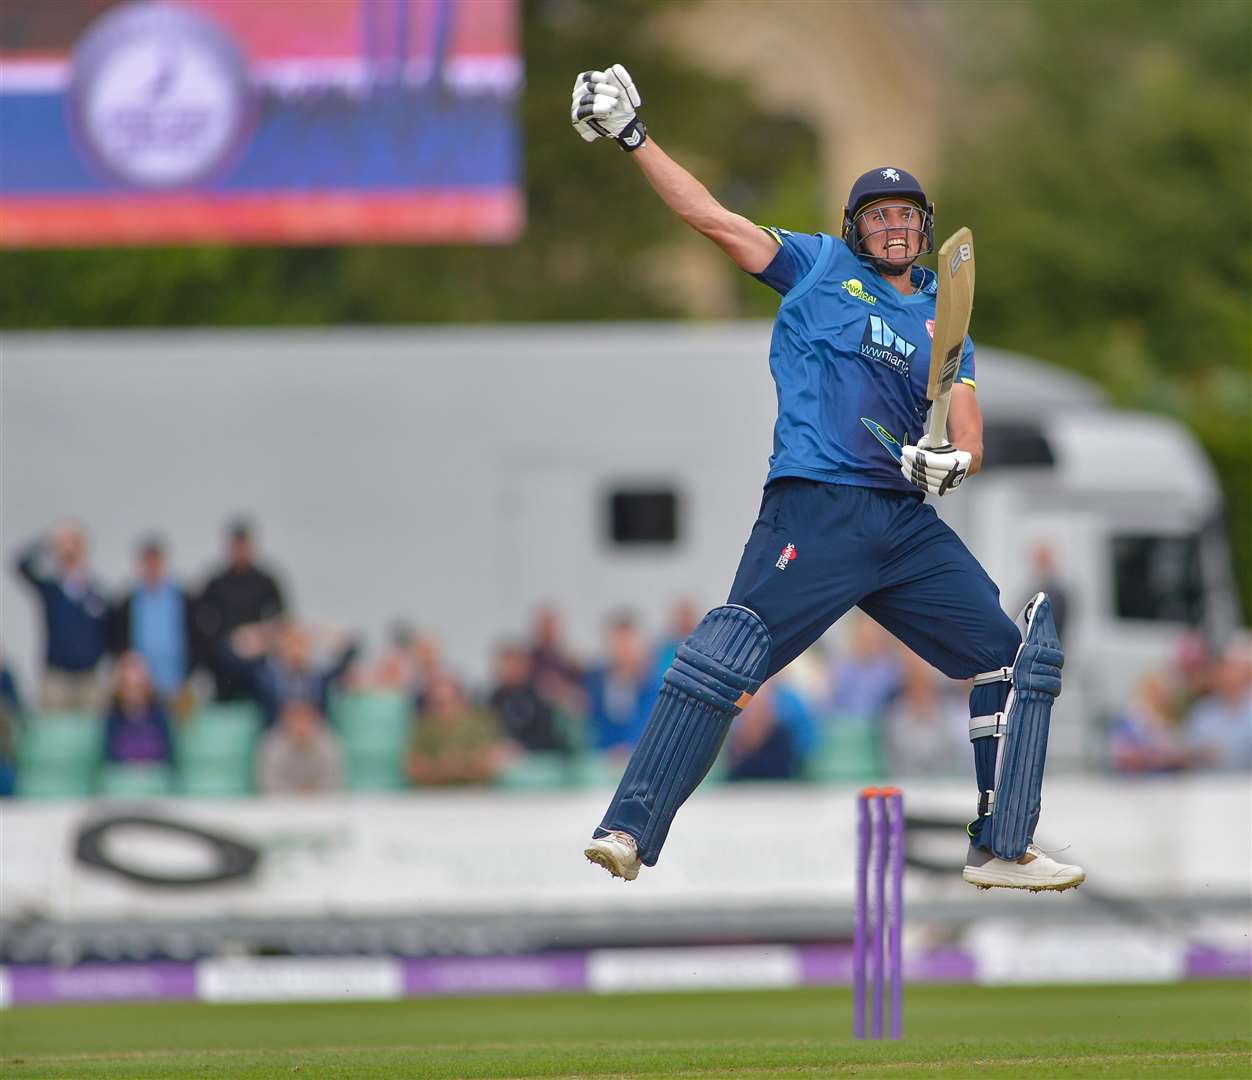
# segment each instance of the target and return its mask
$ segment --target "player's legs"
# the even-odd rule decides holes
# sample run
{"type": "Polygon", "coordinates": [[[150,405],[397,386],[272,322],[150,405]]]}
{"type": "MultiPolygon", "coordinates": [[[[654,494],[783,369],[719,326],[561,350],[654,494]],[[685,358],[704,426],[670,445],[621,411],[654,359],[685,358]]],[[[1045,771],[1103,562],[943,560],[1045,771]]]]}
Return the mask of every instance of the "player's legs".
{"type": "MultiPolygon", "coordinates": [[[[861,601],[861,608],[924,659],[951,678],[964,679],[1012,665],[1023,639],[1015,624],[1001,608],[997,586],[952,529],[939,519],[932,507],[919,503],[896,535],[899,549],[888,566],[884,585],[861,601]]],[[[998,681],[974,686],[969,700],[971,717],[989,716],[1004,711],[1010,684],[998,681]]],[[[972,740],[978,791],[983,792],[994,788],[997,739],[989,736],[972,740]]],[[[984,814],[970,828],[971,839],[977,844],[984,814]]]]}
{"type": "MultiPolygon", "coordinates": [[[[770,634],[758,616],[746,608],[727,605],[710,610],[678,650],[678,654],[665,674],[657,701],[596,836],[622,832],[634,839],[636,857],[647,866],[655,863],[678,808],[703,780],[722,745],[731,720],[764,680],[770,649],[770,634]]],[[[586,852],[588,857],[616,873],[609,858],[614,854],[593,841],[586,852]]]]}
{"type": "Polygon", "coordinates": [[[826,484],[798,478],[786,478],[770,484],[729,592],[727,603],[746,607],[758,614],[770,630],[772,646],[765,678],[772,677],[808,648],[864,594],[877,566],[871,545],[866,542],[871,531],[882,523],[867,489],[826,484]]]}
{"type": "Polygon", "coordinates": [[[962,679],[1011,663],[1022,640],[1019,630],[1000,606],[998,587],[951,528],[939,518],[931,506],[915,502],[898,519],[891,551],[887,553],[878,587],[861,599],[859,606],[914,651],[951,678],[962,679]]]}
{"type": "Polygon", "coordinates": [[[979,796],[977,818],[969,827],[971,849],[962,875],[971,885],[1060,891],[1081,883],[1085,876],[1080,867],[1059,863],[1034,845],[1051,702],[1059,691],[1062,658],[1046,603],[1037,607],[1025,637],[1000,607],[998,589],[953,531],[927,506],[918,506],[907,526],[898,530],[898,550],[884,568],[884,585],[863,599],[859,606],[920,655],[953,679],[979,676],[970,695],[971,731],[979,796]],[[1001,674],[1012,670],[1012,683],[1001,674]],[[1009,731],[1007,738],[989,733],[1009,731]]]}
{"type": "Polygon", "coordinates": [[[639,863],[655,865],[675,814],[711,768],[734,717],[754,690],[815,640],[854,603],[864,589],[867,549],[848,538],[848,521],[858,515],[863,492],[804,480],[788,479],[773,482],[766,490],[759,516],[745,549],[727,604],[708,613],[683,646],[665,677],[661,694],[600,827],[586,854],[620,876],[633,876],[639,863]],[[637,848],[637,861],[615,849],[611,834],[626,834],[637,848]]]}

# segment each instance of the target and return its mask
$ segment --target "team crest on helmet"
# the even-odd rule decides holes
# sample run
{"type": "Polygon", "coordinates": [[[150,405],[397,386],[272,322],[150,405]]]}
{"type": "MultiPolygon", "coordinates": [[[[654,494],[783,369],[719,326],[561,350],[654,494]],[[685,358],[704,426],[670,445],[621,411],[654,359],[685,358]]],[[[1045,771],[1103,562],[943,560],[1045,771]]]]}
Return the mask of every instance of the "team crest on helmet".
{"type": "Polygon", "coordinates": [[[884,180],[887,180],[896,183],[900,182],[901,177],[898,171],[893,168],[886,168],[881,170],[881,174],[884,180]]]}

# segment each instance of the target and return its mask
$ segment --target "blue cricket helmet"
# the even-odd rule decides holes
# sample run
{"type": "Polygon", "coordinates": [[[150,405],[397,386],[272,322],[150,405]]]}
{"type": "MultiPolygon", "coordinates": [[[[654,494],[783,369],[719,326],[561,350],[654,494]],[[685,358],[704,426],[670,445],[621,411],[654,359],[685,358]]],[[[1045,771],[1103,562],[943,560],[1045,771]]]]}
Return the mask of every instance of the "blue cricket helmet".
{"type": "Polygon", "coordinates": [[[843,214],[842,237],[853,254],[861,255],[860,238],[854,226],[858,215],[866,205],[884,198],[896,198],[915,203],[924,213],[923,231],[927,242],[927,252],[934,249],[933,224],[934,206],[927,198],[922,186],[915,176],[903,169],[888,166],[871,170],[863,174],[853,183],[843,214]]]}

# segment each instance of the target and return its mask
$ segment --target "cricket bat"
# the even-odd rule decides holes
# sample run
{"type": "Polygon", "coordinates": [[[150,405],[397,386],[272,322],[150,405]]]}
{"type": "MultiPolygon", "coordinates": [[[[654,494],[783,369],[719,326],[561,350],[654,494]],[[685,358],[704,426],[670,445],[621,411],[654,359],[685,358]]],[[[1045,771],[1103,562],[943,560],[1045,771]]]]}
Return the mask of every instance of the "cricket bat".
{"type": "Polygon", "coordinates": [[[926,397],[932,402],[928,433],[933,446],[947,443],[946,427],[951,391],[960,365],[964,342],[970,322],[974,295],[975,271],[972,231],[967,227],[962,227],[944,242],[938,253],[938,293],[926,397]]]}

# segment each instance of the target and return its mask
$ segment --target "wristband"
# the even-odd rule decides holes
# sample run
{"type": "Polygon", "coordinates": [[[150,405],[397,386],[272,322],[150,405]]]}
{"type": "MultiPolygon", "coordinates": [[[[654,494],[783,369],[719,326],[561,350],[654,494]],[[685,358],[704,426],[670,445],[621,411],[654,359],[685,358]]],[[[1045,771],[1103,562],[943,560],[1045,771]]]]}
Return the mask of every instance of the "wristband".
{"type": "Polygon", "coordinates": [[[641,117],[636,115],[617,137],[618,144],[625,152],[633,152],[641,147],[646,141],[647,136],[646,127],[641,117]]]}

